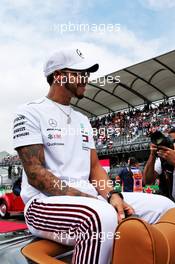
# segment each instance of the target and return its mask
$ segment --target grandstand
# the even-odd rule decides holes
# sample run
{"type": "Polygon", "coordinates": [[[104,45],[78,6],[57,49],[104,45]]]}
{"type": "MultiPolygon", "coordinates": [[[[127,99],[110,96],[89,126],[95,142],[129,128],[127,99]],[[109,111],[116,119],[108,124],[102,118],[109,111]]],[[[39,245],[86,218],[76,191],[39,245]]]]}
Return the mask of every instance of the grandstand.
{"type": "Polygon", "coordinates": [[[123,162],[131,155],[135,154],[140,161],[147,160],[150,140],[149,133],[153,129],[158,129],[163,132],[167,132],[170,126],[175,126],[175,63],[175,50],[137,64],[112,73],[98,79],[90,82],[87,86],[87,90],[84,98],[80,100],[73,97],[72,104],[76,109],[89,117],[93,128],[93,129],[99,133],[95,133],[95,140],[98,154],[100,158],[110,157],[111,165],[123,162]],[[101,82],[102,78],[107,82],[101,82]]]}
{"type": "Polygon", "coordinates": [[[123,112],[118,112],[111,115],[111,114],[106,115],[100,118],[95,118],[91,119],[91,123],[93,128],[98,131],[98,135],[95,136],[96,146],[98,150],[99,155],[114,153],[122,153],[135,151],[139,151],[148,150],[150,141],[149,136],[150,132],[154,130],[159,130],[164,133],[168,132],[168,131],[171,126],[175,126],[175,100],[168,100],[164,101],[156,107],[149,106],[147,105],[142,108],[144,109],[136,109],[123,112]]]}

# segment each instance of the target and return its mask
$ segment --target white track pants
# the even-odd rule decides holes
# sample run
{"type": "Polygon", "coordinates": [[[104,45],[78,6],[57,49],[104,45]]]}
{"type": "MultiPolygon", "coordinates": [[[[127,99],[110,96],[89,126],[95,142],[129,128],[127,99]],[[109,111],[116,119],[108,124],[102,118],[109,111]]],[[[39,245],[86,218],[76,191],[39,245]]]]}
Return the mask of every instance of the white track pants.
{"type": "MultiPolygon", "coordinates": [[[[114,208],[101,197],[99,196],[100,200],[91,198],[74,196],[60,196],[48,197],[42,194],[31,202],[29,206],[27,205],[25,209],[25,216],[28,227],[32,234],[44,238],[56,241],[63,244],[74,245],[74,252],[72,262],[74,264],[106,264],[110,263],[114,237],[118,239],[118,234],[115,233],[117,225],[117,214],[114,208]]],[[[135,213],[151,224],[156,222],[162,214],[166,212],[169,209],[175,207],[175,203],[163,196],[141,193],[129,193],[123,193],[126,202],[132,206],[135,210],[135,213]]]]}

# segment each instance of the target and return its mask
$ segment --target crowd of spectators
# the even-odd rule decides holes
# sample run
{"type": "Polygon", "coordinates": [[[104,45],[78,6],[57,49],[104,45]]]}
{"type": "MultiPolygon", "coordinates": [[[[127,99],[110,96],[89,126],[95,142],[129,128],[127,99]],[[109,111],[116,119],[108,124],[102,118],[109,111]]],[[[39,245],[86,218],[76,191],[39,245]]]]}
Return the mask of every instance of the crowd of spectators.
{"type": "Polygon", "coordinates": [[[96,147],[99,148],[105,146],[109,148],[112,148],[115,141],[131,141],[137,137],[141,136],[141,135],[146,137],[152,132],[156,130],[160,130],[161,132],[166,133],[170,127],[175,126],[175,100],[170,101],[164,101],[158,105],[146,105],[141,109],[134,109],[126,111],[113,113],[101,117],[89,119],[93,128],[96,147]]]}

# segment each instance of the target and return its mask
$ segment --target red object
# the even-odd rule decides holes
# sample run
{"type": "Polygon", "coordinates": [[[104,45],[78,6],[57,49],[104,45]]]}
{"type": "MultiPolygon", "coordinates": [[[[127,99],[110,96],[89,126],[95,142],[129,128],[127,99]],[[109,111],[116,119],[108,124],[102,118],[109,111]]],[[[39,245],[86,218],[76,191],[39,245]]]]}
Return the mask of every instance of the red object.
{"type": "Polygon", "coordinates": [[[11,193],[7,193],[0,195],[0,205],[3,201],[7,206],[7,212],[10,213],[16,213],[23,212],[24,210],[24,204],[20,196],[16,196],[12,191],[11,193]]]}
{"type": "Polygon", "coordinates": [[[102,167],[110,167],[110,160],[108,159],[103,159],[105,160],[100,160],[100,163],[102,167]]]}
{"type": "Polygon", "coordinates": [[[104,168],[107,173],[109,172],[110,168],[110,160],[108,159],[104,159],[106,160],[100,160],[100,165],[104,168]]]}
{"type": "Polygon", "coordinates": [[[27,229],[27,225],[24,223],[14,222],[4,221],[0,221],[0,233],[12,232],[13,231],[22,230],[27,229]]]}
{"type": "Polygon", "coordinates": [[[146,193],[152,193],[152,189],[149,187],[148,186],[145,190],[146,193]]]}

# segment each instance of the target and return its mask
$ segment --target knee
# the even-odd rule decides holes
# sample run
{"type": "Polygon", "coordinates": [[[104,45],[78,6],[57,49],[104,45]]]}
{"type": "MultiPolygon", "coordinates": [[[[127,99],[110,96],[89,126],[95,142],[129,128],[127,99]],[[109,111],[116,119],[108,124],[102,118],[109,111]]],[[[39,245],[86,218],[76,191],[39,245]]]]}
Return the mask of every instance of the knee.
{"type": "Polygon", "coordinates": [[[175,208],[175,203],[171,200],[168,198],[164,196],[161,196],[160,194],[158,201],[158,206],[159,210],[163,213],[172,208],[175,208]]]}
{"type": "Polygon", "coordinates": [[[117,212],[113,206],[105,202],[104,202],[102,206],[101,205],[101,210],[98,210],[98,212],[102,226],[102,228],[106,230],[113,231],[116,229],[118,222],[117,212]]]}

